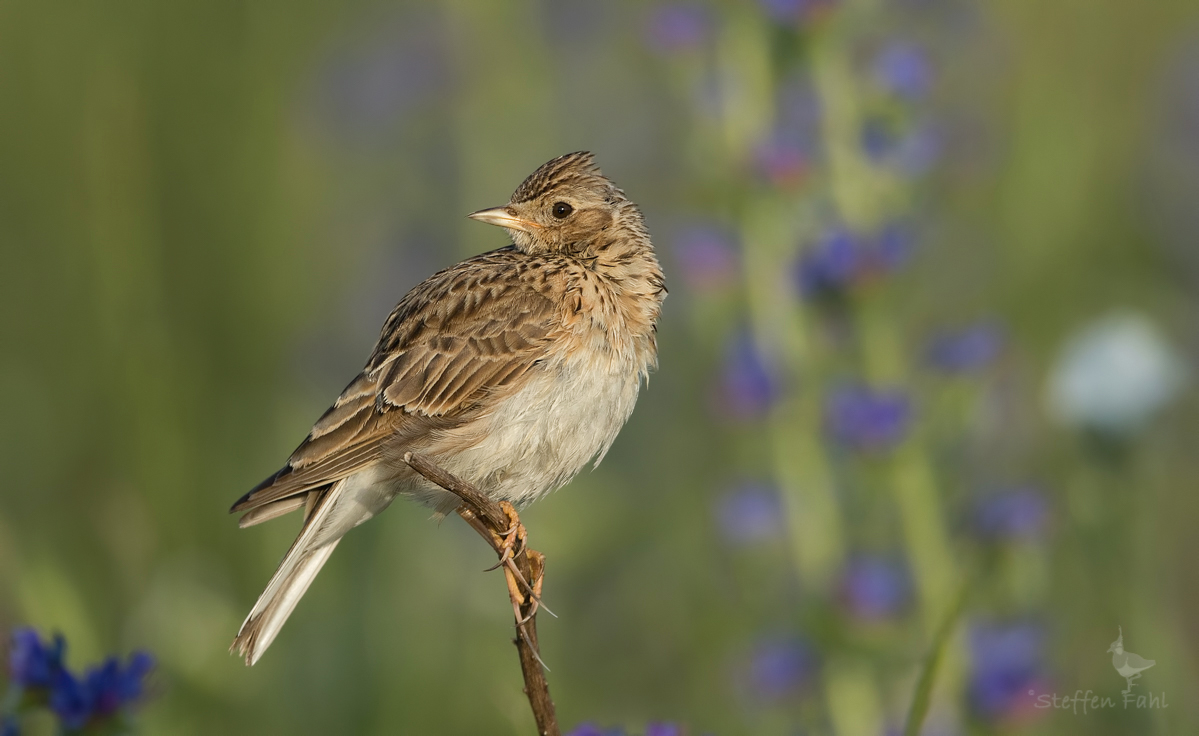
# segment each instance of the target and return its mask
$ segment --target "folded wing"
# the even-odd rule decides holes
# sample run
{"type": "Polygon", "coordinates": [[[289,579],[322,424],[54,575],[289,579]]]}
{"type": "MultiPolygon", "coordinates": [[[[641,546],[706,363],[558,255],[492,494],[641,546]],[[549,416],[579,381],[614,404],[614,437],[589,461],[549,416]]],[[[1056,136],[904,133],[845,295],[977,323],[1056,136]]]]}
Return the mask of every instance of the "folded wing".
{"type": "Polygon", "coordinates": [[[485,254],[438,273],[408,293],[387,319],[378,343],[363,372],[354,379],[319,420],[282,468],[234,503],[231,512],[245,512],[240,525],[249,526],[303,507],[305,494],[321,490],[379,461],[391,443],[455,425],[465,414],[484,412],[515,389],[544,356],[556,321],[552,303],[523,276],[526,265],[514,260],[510,249],[485,254]]]}

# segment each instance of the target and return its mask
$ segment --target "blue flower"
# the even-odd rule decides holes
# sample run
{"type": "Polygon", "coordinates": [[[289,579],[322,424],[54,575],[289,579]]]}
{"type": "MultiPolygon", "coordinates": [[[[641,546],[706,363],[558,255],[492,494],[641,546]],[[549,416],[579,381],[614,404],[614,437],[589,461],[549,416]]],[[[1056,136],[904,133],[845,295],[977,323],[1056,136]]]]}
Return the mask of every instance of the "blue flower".
{"type": "Polygon", "coordinates": [[[790,24],[807,20],[811,18],[824,9],[834,4],[836,0],[759,0],[759,3],[767,17],[779,23],[790,24]]]}
{"type": "Polygon", "coordinates": [[[875,59],[873,67],[874,76],[880,87],[897,96],[911,100],[921,99],[926,96],[931,86],[933,74],[931,65],[924,51],[914,44],[902,41],[892,41],[882,48],[875,59]]]}
{"type": "Polygon", "coordinates": [[[751,656],[749,678],[753,693],[764,699],[778,699],[801,693],[814,677],[818,663],[815,654],[806,642],[796,637],[779,637],[761,641],[751,656]]]}
{"type": "Polygon", "coordinates": [[[864,259],[862,245],[849,231],[841,228],[834,228],[826,233],[800,257],[798,269],[798,280],[801,293],[809,296],[842,291],[862,272],[864,259]]]}
{"type": "Polygon", "coordinates": [[[734,418],[745,419],[757,417],[769,410],[779,396],[779,385],[764,357],[748,333],[744,332],[735,336],[727,346],[720,380],[718,401],[721,409],[734,418]]]}
{"type": "Polygon", "coordinates": [[[1006,720],[1018,715],[1031,701],[1028,695],[1031,686],[1039,684],[1043,678],[1042,668],[1043,630],[1029,621],[1006,624],[987,622],[973,626],[969,636],[972,668],[968,691],[971,705],[983,718],[993,721],[1006,720]]]}
{"type": "Polygon", "coordinates": [[[912,231],[907,227],[899,223],[889,223],[875,237],[869,252],[868,263],[877,273],[892,273],[907,264],[914,247],[914,240],[912,231]]]}
{"type": "Polygon", "coordinates": [[[20,736],[20,732],[18,724],[14,717],[4,717],[0,722],[0,736],[20,736]]]}
{"type": "Polygon", "coordinates": [[[701,5],[685,3],[672,3],[659,6],[652,12],[647,29],[647,39],[650,46],[661,53],[670,54],[689,50],[700,46],[707,40],[710,29],[710,21],[705,8],[701,5]]]}
{"type": "Polygon", "coordinates": [[[10,668],[14,683],[44,697],[64,728],[73,730],[95,721],[102,720],[140,700],[144,693],[144,680],[155,665],[151,656],[143,652],[133,653],[124,667],[115,656],[90,670],[80,678],[64,666],[65,640],[56,634],[53,645],[44,644],[34,629],[21,629],[14,632],[10,668]]]}
{"type": "MultiPolygon", "coordinates": [[[[605,730],[595,723],[587,722],[577,726],[572,730],[566,733],[566,736],[627,736],[625,729],[618,727],[605,730]]],[[[647,725],[644,736],[683,736],[683,731],[681,727],[674,724],[662,722],[652,722],[647,725]]]]}
{"type": "Polygon", "coordinates": [[[980,370],[993,362],[1002,352],[1005,341],[1005,333],[996,322],[984,322],[953,332],[944,332],[937,335],[930,341],[927,350],[927,359],[932,366],[946,373],[962,373],[980,370]]]}
{"type": "Polygon", "coordinates": [[[22,687],[29,689],[51,687],[64,669],[65,640],[60,634],[56,634],[52,643],[43,643],[35,630],[31,628],[21,628],[13,633],[9,664],[10,674],[13,681],[22,687]]]}
{"type": "Polygon", "coordinates": [[[83,678],[78,678],[65,669],[61,672],[53,688],[50,699],[50,706],[67,728],[79,728],[93,719],[103,719],[140,700],[144,692],[144,680],[154,666],[153,658],[143,652],[137,652],[130,656],[127,666],[122,667],[118,659],[112,656],[98,666],[91,668],[83,678]]]}
{"type": "Polygon", "coordinates": [[[798,139],[798,135],[788,135],[781,132],[777,132],[758,143],[753,152],[753,165],[758,174],[775,186],[784,187],[793,187],[801,183],[809,167],[809,157],[806,149],[798,139]]]}
{"type": "Polygon", "coordinates": [[[574,729],[568,732],[565,736],[629,736],[623,727],[603,728],[594,723],[588,722],[579,725],[574,729]]]}
{"type": "Polygon", "coordinates": [[[808,0],[759,0],[760,5],[767,16],[773,20],[786,23],[798,20],[802,15],[808,4],[808,0]]]}
{"type": "Polygon", "coordinates": [[[910,230],[893,222],[871,236],[858,234],[842,227],[833,227],[824,232],[799,258],[796,273],[796,279],[800,293],[808,299],[841,295],[858,285],[872,278],[896,271],[906,263],[912,250],[913,242],[910,230]]]}
{"type": "Polygon", "coordinates": [[[126,666],[122,668],[117,658],[111,657],[98,667],[89,670],[87,677],[87,687],[94,697],[96,714],[102,716],[112,713],[127,705],[139,701],[144,693],[144,680],[154,666],[154,659],[146,652],[135,652],[130,657],[126,666]]]}
{"type": "Polygon", "coordinates": [[[840,584],[840,597],[848,611],[856,618],[868,621],[878,621],[890,618],[901,612],[908,602],[910,593],[910,581],[904,566],[895,561],[872,555],[859,555],[850,559],[842,573],[840,584]]]}
{"type": "Polygon", "coordinates": [[[782,527],[781,518],[782,512],[780,498],[776,489],[768,485],[749,483],[740,486],[726,493],[718,500],[716,516],[720,531],[727,540],[735,544],[744,545],[770,538],[778,534],[782,527]]]}
{"type": "Polygon", "coordinates": [[[1041,534],[1048,520],[1049,506],[1043,494],[1034,488],[1024,487],[990,494],[978,499],[974,509],[974,526],[982,538],[1000,540],[1034,538],[1041,534]]]}
{"type": "Polygon", "coordinates": [[[95,711],[96,699],[86,680],[81,680],[68,670],[62,670],[59,675],[50,694],[49,705],[65,728],[72,730],[82,728],[92,717],[95,711]]]}
{"type": "Polygon", "coordinates": [[[912,420],[910,401],[906,393],[896,389],[876,390],[860,385],[848,385],[831,390],[825,405],[825,427],[829,435],[837,444],[850,449],[862,451],[878,451],[892,448],[905,438],[912,420]]]}

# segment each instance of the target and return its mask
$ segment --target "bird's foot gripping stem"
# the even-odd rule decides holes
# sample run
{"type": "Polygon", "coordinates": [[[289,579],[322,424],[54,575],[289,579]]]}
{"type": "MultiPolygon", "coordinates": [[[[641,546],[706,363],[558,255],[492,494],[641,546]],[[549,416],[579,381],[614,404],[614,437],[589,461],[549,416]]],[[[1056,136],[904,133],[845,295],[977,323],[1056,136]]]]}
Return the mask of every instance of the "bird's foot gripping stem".
{"type": "Polygon", "coordinates": [[[513,506],[508,501],[501,501],[499,505],[509,522],[509,527],[499,532],[492,532],[493,543],[500,555],[500,561],[490,570],[503,566],[516,621],[521,627],[542,607],[541,594],[544,571],[544,555],[527,547],[527,532],[513,506]],[[522,555],[527,556],[532,579],[531,584],[522,574],[515,561],[522,555]]]}

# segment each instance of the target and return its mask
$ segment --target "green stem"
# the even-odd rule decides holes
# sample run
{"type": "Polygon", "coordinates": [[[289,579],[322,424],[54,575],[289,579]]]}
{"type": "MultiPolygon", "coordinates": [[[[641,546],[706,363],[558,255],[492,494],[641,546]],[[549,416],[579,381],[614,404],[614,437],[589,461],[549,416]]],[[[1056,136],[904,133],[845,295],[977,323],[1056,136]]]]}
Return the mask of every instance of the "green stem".
{"type": "Polygon", "coordinates": [[[801,231],[803,210],[785,197],[761,193],[743,216],[742,237],[745,243],[745,277],[750,316],[757,345],[770,352],[782,370],[783,396],[770,415],[769,430],[774,474],[779,484],[797,570],[806,585],[824,589],[844,557],[843,525],[821,439],[821,414],[817,391],[799,391],[801,372],[808,377],[822,373],[820,356],[811,349],[810,326],[786,275],[801,231]]]}
{"type": "Polygon", "coordinates": [[[929,652],[924,661],[914,694],[906,723],[903,732],[903,736],[918,736],[928,711],[940,664],[952,634],[964,610],[971,588],[969,580],[961,585],[956,601],[943,620],[932,641],[929,652]]]}

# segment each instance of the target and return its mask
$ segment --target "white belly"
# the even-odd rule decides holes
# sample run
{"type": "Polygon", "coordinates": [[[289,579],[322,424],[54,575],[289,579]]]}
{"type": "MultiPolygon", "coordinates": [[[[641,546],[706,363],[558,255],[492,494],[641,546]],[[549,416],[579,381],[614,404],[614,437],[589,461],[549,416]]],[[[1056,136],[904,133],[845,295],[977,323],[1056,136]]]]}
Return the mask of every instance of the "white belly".
{"type": "Polygon", "coordinates": [[[520,507],[564,485],[594,457],[597,465],[632,412],[638,393],[642,371],[633,366],[614,366],[606,371],[581,358],[568,358],[548,366],[530,379],[526,386],[506,400],[491,416],[486,433],[477,444],[444,460],[447,470],[475,482],[484,493],[497,500],[507,500],[520,507]]]}

